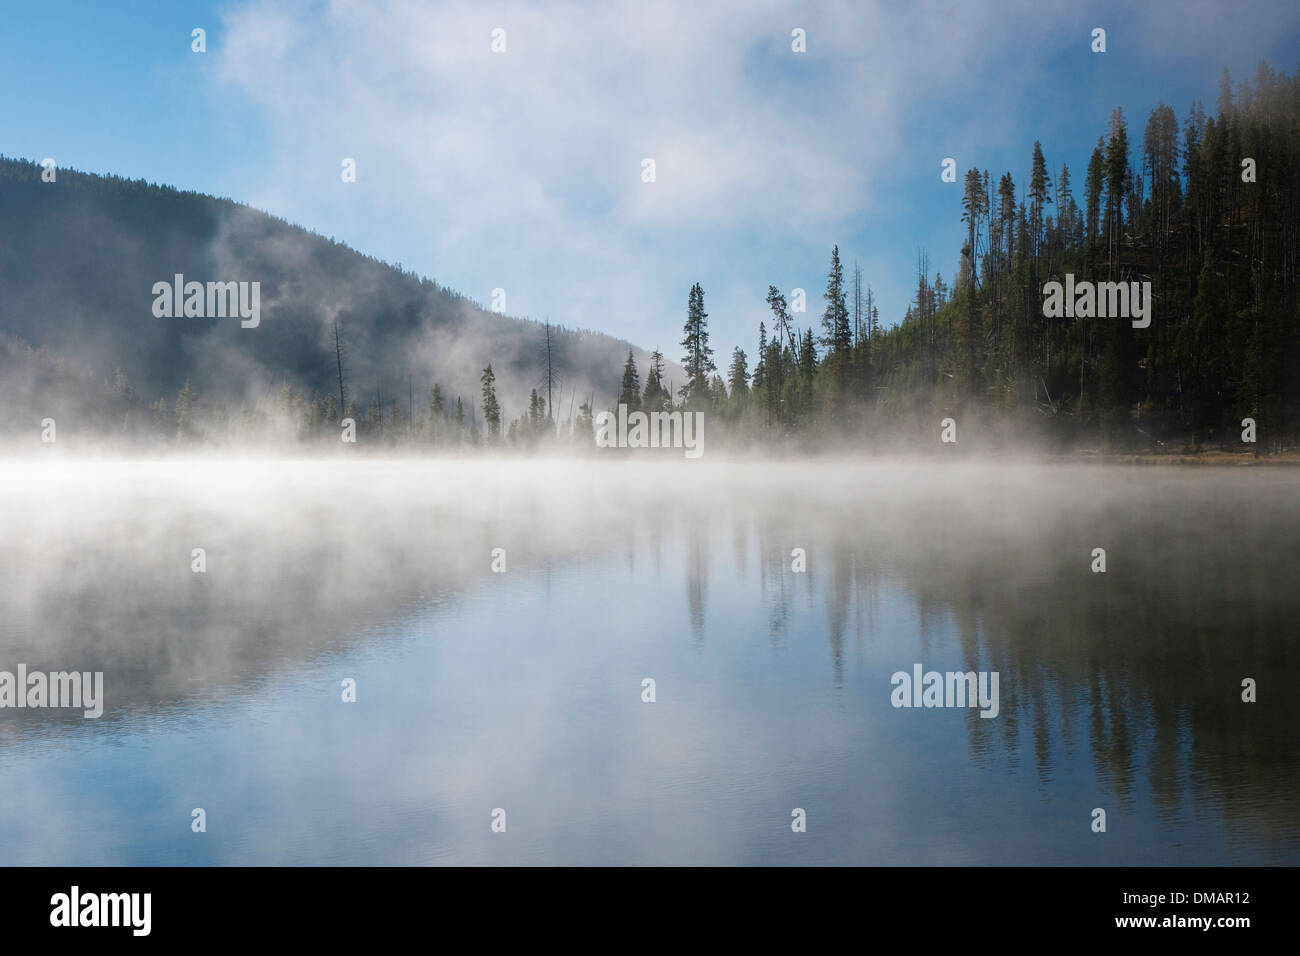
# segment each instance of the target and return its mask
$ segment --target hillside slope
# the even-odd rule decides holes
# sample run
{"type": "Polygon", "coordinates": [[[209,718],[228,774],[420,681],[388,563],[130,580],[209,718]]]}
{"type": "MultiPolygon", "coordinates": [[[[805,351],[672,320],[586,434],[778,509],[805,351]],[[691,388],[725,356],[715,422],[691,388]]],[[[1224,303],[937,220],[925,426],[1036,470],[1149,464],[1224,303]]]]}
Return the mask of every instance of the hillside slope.
{"type": "MultiPolygon", "coordinates": [[[[0,388],[7,408],[21,416],[43,415],[54,405],[70,408],[98,396],[60,394],[55,386],[112,382],[119,367],[143,405],[163,397],[170,402],[188,379],[203,402],[250,402],[286,386],[311,395],[338,395],[334,332],[336,322],[345,345],[349,399],[362,409],[376,394],[425,407],[435,382],[451,404],[460,395],[468,408],[478,403],[480,370],[491,361],[507,420],[526,412],[530,390],[545,383],[544,325],[489,312],[458,293],[247,206],[228,200],[125,179],[58,170],[56,183],[42,183],[39,165],[0,157],[0,331],[31,346],[3,350],[0,388]],[[260,324],[243,328],[239,318],[156,317],[153,286],[178,274],[196,282],[260,282],[260,324]],[[41,369],[56,362],[79,373],[55,377],[18,365],[41,349],[41,369]]],[[[553,354],[559,385],[553,396],[559,420],[594,392],[599,405],[613,397],[629,347],[644,369],[648,354],[611,335],[552,326],[553,354]]]]}

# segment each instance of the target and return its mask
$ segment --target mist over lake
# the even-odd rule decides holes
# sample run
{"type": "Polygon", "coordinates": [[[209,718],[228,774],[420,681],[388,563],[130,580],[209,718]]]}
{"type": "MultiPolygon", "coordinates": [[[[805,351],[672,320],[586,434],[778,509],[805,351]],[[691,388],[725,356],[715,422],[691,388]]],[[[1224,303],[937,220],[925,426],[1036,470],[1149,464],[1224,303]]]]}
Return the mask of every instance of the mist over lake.
{"type": "Polygon", "coordinates": [[[1139,467],[962,462],[773,462],[650,460],[195,458],[6,459],[0,478],[0,670],[103,672],[103,716],[58,707],[0,709],[0,857],[8,864],[1294,864],[1300,862],[1296,553],[1300,473],[1291,468],[1139,467]],[[998,673],[997,716],[969,707],[895,707],[892,675],[923,671],[998,673]],[[1091,829],[1094,808],[1106,810],[1106,833],[1091,829]],[[805,811],[806,833],[791,832],[793,810],[805,811]],[[205,811],[206,832],[191,830],[194,809],[205,811]],[[1257,683],[1257,701],[1243,701],[1244,679],[1257,683]]]}

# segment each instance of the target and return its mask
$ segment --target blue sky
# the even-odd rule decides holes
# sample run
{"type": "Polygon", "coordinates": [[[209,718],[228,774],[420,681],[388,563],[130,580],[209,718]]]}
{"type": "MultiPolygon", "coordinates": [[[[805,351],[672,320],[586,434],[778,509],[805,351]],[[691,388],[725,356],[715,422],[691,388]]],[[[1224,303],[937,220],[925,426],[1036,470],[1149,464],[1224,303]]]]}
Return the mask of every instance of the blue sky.
{"type": "Polygon", "coordinates": [[[1245,79],[1261,59],[1289,74],[1300,64],[1300,5],[1288,2],[1000,3],[604,3],[253,2],[9,4],[0,38],[0,81],[7,93],[0,126],[0,153],[228,196],[266,210],[488,303],[494,288],[506,289],[506,312],[617,334],[677,357],[690,284],[702,283],[720,365],[735,344],[753,353],[768,284],[808,290],[807,322],[818,323],[831,246],[862,267],[887,325],[899,321],[912,294],[918,249],[951,282],[961,241],[960,174],[973,165],[1026,182],[1033,142],[1040,139],[1053,174],[1067,161],[1079,200],[1084,165],[1114,106],[1123,106],[1136,150],[1149,110],[1163,99],[1183,118],[1194,97],[1214,107],[1221,69],[1245,79]],[[944,157],[957,159],[958,184],[939,181],[944,157]],[[1107,53],[1090,52],[1092,28],[1107,29],[1107,53]],[[206,29],[207,53],[190,52],[194,27],[206,29]],[[343,158],[357,160],[357,182],[340,181],[343,158]],[[806,30],[807,53],[791,51],[792,29],[806,30]],[[641,182],[642,159],[656,160],[656,183],[641,182]],[[492,29],[505,29],[506,52],[491,52],[492,29]]]}

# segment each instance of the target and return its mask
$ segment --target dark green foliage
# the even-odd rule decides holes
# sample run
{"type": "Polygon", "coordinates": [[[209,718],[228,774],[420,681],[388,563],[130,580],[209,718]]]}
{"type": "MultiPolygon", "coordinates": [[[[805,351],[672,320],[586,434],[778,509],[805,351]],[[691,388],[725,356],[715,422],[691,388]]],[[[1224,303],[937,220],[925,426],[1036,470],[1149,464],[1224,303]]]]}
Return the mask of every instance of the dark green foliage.
{"type": "Polygon", "coordinates": [[[712,358],[713,351],[709,344],[707,314],[704,310],[704,295],[702,287],[697,283],[691,288],[688,300],[688,317],[684,327],[684,337],[680,344],[686,350],[682,362],[686,372],[687,380],[680,390],[684,403],[691,408],[710,406],[711,385],[709,376],[717,370],[712,358]]]}
{"type": "Polygon", "coordinates": [[[641,406],[641,398],[639,377],[633,353],[629,350],[626,362],[623,371],[618,399],[618,403],[626,405],[629,412],[639,410],[641,406]]]}
{"type": "Polygon", "coordinates": [[[738,390],[732,386],[730,416],[760,434],[817,436],[834,431],[923,443],[936,436],[939,418],[957,414],[1025,442],[1046,437],[1063,447],[1115,450],[1240,448],[1241,419],[1256,418],[1262,451],[1282,450],[1300,438],[1300,305],[1297,301],[1297,268],[1300,263],[1300,81],[1261,65],[1253,81],[1235,88],[1225,81],[1218,118],[1207,118],[1195,103],[1181,132],[1172,108],[1159,103],[1145,124],[1139,156],[1134,157],[1124,112],[1116,109],[1087,166],[1083,210],[1076,202],[1067,165],[1052,184],[1042,144],[1034,143],[1026,195],[1018,202],[1011,173],[1002,175],[991,193],[988,172],[968,171],[961,203],[965,231],[956,284],[950,291],[920,255],[915,299],[900,324],[881,331],[869,304],[866,323],[847,324],[838,247],[832,253],[819,355],[810,329],[792,330],[784,297],[773,286],[767,296],[774,323],[760,324],[753,396],[744,415],[737,414],[738,390]],[[1048,318],[1043,315],[1043,285],[1068,273],[1080,281],[1151,282],[1153,301],[1151,327],[1138,330],[1123,318],[1048,318]],[[1243,181],[1242,162],[1255,160],[1256,182],[1243,181]]]}
{"type": "Polygon", "coordinates": [[[482,407],[489,443],[499,439],[501,432],[502,417],[501,410],[496,394],[495,383],[495,376],[490,362],[482,373],[481,379],[482,399],[482,407]]]}

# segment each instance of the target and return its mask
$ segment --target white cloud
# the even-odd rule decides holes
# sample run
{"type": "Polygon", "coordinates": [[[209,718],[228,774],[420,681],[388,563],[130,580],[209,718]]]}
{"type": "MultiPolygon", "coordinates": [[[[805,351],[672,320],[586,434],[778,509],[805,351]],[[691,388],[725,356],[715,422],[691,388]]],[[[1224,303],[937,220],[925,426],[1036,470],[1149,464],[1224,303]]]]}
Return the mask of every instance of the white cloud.
{"type": "MultiPolygon", "coordinates": [[[[785,256],[814,253],[819,269],[831,244],[883,208],[898,212],[901,180],[960,150],[959,166],[981,160],[981,148],[1019,120],[1011,112],[1073,30],[1086,29],[1022,0],[997,5],[846,3],[820,7],[778,2],[543,4],[339,0],[292,6],[255,0],[230,9],[218,49],[221,80],[246,96],[266,123],[273,152],[248,199],[300,223],[330,231],[368,252],[394,259],[484,302],[493,286],[508,288],[510,311],[603,329],[653,343],[678,326],[689,282],[712,277],[715,287],[766,286],[766,280],[737,272],[747,254],[777,239],[785,256]],[[338,187],[338,161],[345,155],[358,159],[359,181],[351,193],[338,187]],[[790,30],[806,29],[808,53],[790,52],[790,30]],[[506,29],[507,53],[490,52],[491,30],[506,29]],[[643,157],[656,159],[658,182],[641,183],[643,157]]],[[[714,315],[755,314],[759,302],[713,302],[714,315]]]]}

